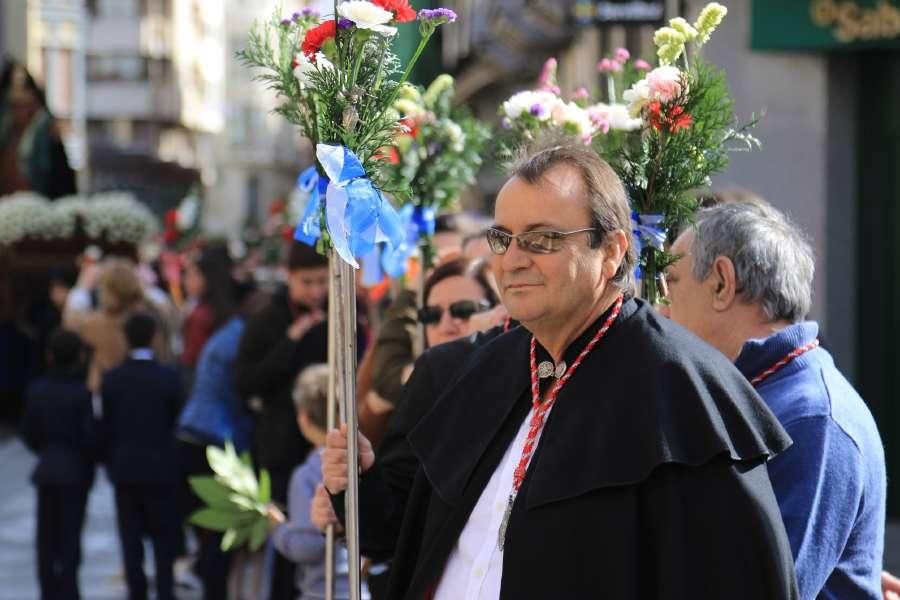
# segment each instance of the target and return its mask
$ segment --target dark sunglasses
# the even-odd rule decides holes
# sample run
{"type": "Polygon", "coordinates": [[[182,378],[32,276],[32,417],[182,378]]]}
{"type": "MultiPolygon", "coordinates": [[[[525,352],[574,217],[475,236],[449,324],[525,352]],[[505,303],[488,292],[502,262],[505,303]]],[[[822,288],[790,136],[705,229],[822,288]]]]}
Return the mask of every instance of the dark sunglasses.
{"type": "MultiPolygon", "coordinates": [[[[458,319],[467,320],[477,313],[483,312],[491,308],[490,304],[485,301],[462,300],[453,303],[449,305],[449,311],[451,316],[458,319]]],[[[439,323],[443,315],[444,308],[440,306],[426,306],[419,309],[418,314],[419,321],[426,325],[439,323]]]]}
{"type": "Polygon", "coordinates": [[[502,255],[506,253],[513,239],[515,239],[519,248],[524,251],[536,254],[547,254],[555,252],[561,249],[563,240],[572,235],[587,232],[597,232],[596,228],[586,228],[565,232],[545,230],[529,231],[514,235],[508,232],[494,228],[489,228],[485,233],[487,241],[493,254],[502,255]]]}

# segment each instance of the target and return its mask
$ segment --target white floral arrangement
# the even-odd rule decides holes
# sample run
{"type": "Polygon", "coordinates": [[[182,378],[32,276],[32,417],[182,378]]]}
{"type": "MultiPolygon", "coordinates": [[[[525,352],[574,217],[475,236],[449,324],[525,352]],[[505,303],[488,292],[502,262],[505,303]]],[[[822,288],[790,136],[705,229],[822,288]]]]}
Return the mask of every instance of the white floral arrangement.
{"type": "Polygon", "coordinates": [[[88,238],[97,239],[104,237],[111,242],[123,242],[137,244],[153,236],[159,229],[157,217],[130,193],[122,192],[110,192],[97,194],[87,199],[75,196],[65,197],[52,203],[42,196],[29,192],[19,192],[0,199],[0,245],[10,245],[26,238],[44,239],[63,239],[73,236],[79,219],[88,238]]]}

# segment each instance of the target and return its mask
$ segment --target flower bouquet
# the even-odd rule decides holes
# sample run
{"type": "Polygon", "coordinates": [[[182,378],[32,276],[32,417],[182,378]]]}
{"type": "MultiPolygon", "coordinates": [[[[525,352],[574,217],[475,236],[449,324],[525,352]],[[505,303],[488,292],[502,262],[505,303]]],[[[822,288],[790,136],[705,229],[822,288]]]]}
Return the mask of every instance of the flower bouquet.
{"type": "Polygon", "coordinates": [[[406,260],[418,245],[421,251],[423,266],[427,269],[433,263],[434,251],[432,240],[435,216],[439,213],[454,209],[460,193],[465,187],[474,184],[476,174],[482,163],[482,154],[490,137],[490,129],[473,117],[466,109],[453,107],[454,79],[445,74],[439,76],[425,89],[405,83],[393,107],[401,118],[401,128],[390,146],[383,149],[386,159],[385,171],[389,179],[388,186],[399,191],[394,194],[403,206],[400,213],[407,235],[406,240],[396,252],[383,254],[381,262],[384,270],[390,278],[400,276],[405,270],[406,260]]]}
{"type": "Polygon", "coordinates": [[[310,8],[284,19],[275,18],[251,31],[247,47],[237,55],[246,65],[261,70],[257,77],[275,91],[282,101],[276,112],[300,128],[300,133],[314,144],[316,165],[302,174],[297,183],[311,194],[295,232],[295,239],[315,245],[322,251],[332,246],[342,260],[358,268],[357,257],[367,254],[382,240],[396,248],[405,237],[399,216],[382,192],[388,179],[381,149],[391,145],[400,123],[394,104],[417,59],[438,26],[456,20],[456,15],[448,9],[414,11],[405,0],[350,0],[335,2],[333,18],[323,19],[310,8]],[[399,25],[417,19],[421,38],[415,53],[397,81],[391,77],[401,68],[390,46],[399,25]]]}
{"type": "Polygon", "coordinates": [[[620,48],[598,63],[603,101],[591,102],[589,91],[578,89],[567,102],[562,98],[555,77],[556,59],[547,60],[536,90],[517,93],[501,106],[502,124],[508,133],[502,147],[501,157],[547,133],[574,135],[591,146],[609,163],[623,181],[632,205],[633,239],[640,259],[636,274],[643,284],[642,296],[654,304],[662,301],[657,277],[678,257],[666,252],[667,231],[691,220],[697,209],[696,190],[709,185],[711,176],[726,169],[731,151],[753,149],[760,144],[748,131],[758,122],[754,116],[748,123],[737,124],[724,73],[702,59],[699,53],[728,11],[716,2],[704,7],[694,25],[679,17],[670,20],[669,25],[656,31],[654,37],[659,65],[655,68],[642,59],[634,60],[626,49],[620,48]]]}
{"type": "Polygon", "coordinates": [[[0,245],[8,245],[28,239],[43,240],[57,240],[69,238],[76,235],[80,226],[85,237],[91,240],[136,245],[152,237],[158,230],[158,219],[145,205],[137,201],[132,194],[124,192],[108,192],[96,194],[87,199],[75,196],[62,198],[53,202],[30,192],[20,192],[5,199],[0,199],[0,245]]]}
{"type": "Polygon", "coordinates": [[[747,151],[759,146],[759,141],[748,132],[759,121],[753,116],[748,123],[738,124],[735,118],[733,101],[729,93],[725,74],[701,58],[700,51],[727,13],[727,8],[717,3],[711,3],[703,8],[694,25],[680,17],[671,19],[668,26],[656,31],[654,37],[659,64],[622,94],[630,115],[641,119],[642,125],[638,135],[617,145],[605,145],[602,139],[596,140],[596,147],[622,179],[632,203],[635,240],[638,248],[645,298],[654,304],[662,300],[657,279],[664,269],[678,258],[664,248],[669,229],[691,221],[697,209],[696,190],[709,185],[711,176],[726,169],[731,151],[747,151]]]}

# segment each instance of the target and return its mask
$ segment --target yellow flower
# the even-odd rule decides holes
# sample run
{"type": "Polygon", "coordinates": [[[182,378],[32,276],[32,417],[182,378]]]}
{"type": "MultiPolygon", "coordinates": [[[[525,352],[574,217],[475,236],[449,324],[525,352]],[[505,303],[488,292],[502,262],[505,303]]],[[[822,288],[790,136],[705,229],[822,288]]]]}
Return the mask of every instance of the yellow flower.
{"type": "Polygon", "coordinates": [[[407,99],[417,103],[421,103],[421,95],[417,87],[407,82],[401,85],[398,95],[399,98],[407,99]]]}
{"type": "Polygon", "coordinates": [[[722,21],[727,13],[727,8],[719,3],[713,2],[703,8],[694,26],[698,33],[699,39],[699,45],[705,44],[709,39],[711,35],[722,21]]]}
{"type": "Polygon", "coordinates": [[[654,42],[657,47],[668,45],[682,45],[685,43],[686,39],[685,35],[671,27],[662,27],[655,32],[654,37],[654,42]]]}
{"type": "Polygon", "coordinates": [[[673,64],[681,55],[684,50],[684,44],[675,45],[673,44],[667,44],[659,47],[657,51],[657,55],[661,66],[665,66],[673,64]]]}
{"type": "Polygon", "coordinates": [[[430,108],[432,108],[437,100],[446,90],[451,89],[454,83],[453,77],[447,74],[442,74],[437,77],[428,87],[423,97],[425,105],[430,108]]]}
{"type": "Polygon", "coordinates": [[[698,35],[698,31],[683,18],[678,17],[670,20],[669,23],[671,27],[683,35],[687,42],[693,41],[698,35]]]}
{"type": "Polygon", "coordinates": [[[394,102],[393,107],[402,114],[409,117],[415,117],[425,112],[422,106],[411,100],[404,98],[400,98],[394,102]]]}

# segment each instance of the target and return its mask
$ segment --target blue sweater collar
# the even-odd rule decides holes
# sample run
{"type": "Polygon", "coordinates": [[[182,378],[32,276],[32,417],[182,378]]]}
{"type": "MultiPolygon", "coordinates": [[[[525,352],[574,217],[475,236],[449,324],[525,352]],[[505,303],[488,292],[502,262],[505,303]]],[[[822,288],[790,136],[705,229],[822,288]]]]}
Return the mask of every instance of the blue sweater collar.
{"type": "MultiPolygon", "coordinates": [[[[818,335],[819,328],[817,323],[813,321],[805,321],[788,326],[768,337],[748,340],[744,345],[740,354],[735,362],[737,367],[747,379],[751,379],[784,357],[796,348],[812,342],[818,335]]],[[[802,355],[784,367],[785,371],[801,368],[807,357],[802,355]]]]}

